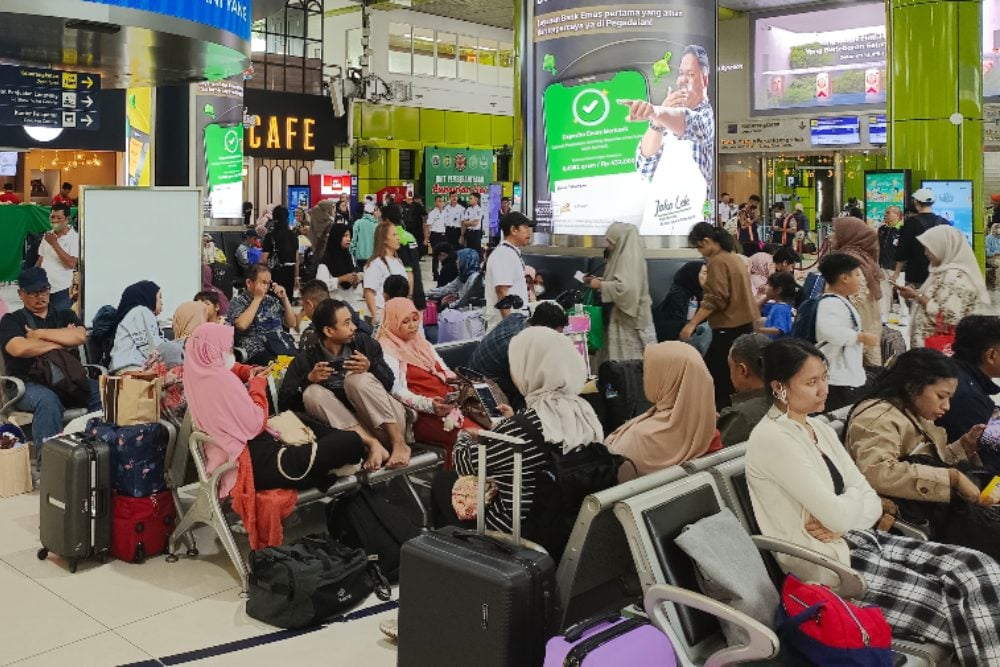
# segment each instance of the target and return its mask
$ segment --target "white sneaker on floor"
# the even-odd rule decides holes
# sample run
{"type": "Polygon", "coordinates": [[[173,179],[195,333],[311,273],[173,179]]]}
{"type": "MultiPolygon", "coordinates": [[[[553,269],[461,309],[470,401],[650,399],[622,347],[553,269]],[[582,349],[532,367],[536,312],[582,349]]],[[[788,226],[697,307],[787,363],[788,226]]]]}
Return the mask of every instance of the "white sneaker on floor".
{"type": "Polygon", "coordinates": [[[394,643],[398,642],[398,620],[394,618],[392,619],[387,619],[380,622],[379,627],[380,631],[391,641],[394,643]]]}

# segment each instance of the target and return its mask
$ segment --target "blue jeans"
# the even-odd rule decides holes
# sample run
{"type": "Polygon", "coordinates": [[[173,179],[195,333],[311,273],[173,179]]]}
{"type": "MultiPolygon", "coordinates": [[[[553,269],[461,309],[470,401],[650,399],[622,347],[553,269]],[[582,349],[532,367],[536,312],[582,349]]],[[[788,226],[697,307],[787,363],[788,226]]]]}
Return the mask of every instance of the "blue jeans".
{"type": "MultiPolygon", "coordinates": [[[[25,381],[25,394],[15,407],[20,410],[33,413],[32,426],[32,438],[35,444],[37,461],[41,463],[41,455],[42,445],[45,440],[58,434],[63,430],[63,415],[66,410],[55,392],[46,386],[25,381]]],[[[88,411],[97,411],[101,409],[101,404],[98,380],[90,379],[90,385],[91,389],[88,406],[88,411]]]]}
{"type": "Polygon", "coordinates": [[[70,310],[72,303],[70,297],[70,290],[68,289],[50,293],[49,308],[55,311],[70,310]]]}

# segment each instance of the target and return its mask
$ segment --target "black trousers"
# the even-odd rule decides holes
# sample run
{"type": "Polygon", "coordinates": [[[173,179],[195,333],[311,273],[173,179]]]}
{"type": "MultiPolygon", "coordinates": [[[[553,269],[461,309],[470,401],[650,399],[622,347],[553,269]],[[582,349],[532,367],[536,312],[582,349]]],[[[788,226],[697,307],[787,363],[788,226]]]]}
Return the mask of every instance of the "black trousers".
{"type": "Polygon", "coordinates": [[[452,245],[453,249],[457,251],[460,247],[461,237],[461,227],[446,227],[445,240],[452,245]]]}
{"type": "Polygon", "coordinates": [[[432,275],[434,280],[437,281],[439,276],[439,261],[437,254],[434,250],[435,246],[439,243],[446,241],[446,234],[438,232],[431,232],[429,236],[432,256],[432,275]]]}
{"type": "Polygon", "coordinates": [[[712,330],[712,342],[705,356],[706,365],[714,381],[716,410],[717,412],[730,405],[731,396],[734,391],[730,377],[728,362],[729,351],[736,338],[747,333],[752,333],[753,328],[751,323],[736,327],[712,330]]]}
{"type": "Polygon", "coordinates": [[[330,471],[345,465],[359,462],[366,456],[366,449],[359,435],[353,432],[329,429],[327,433],[318,436],[315,460],[310,468],[311,445],[285,446],[265,432],[248,443],[253,469],[255,487],[259,491],[279,488],[283,489],[306,490],[314,488],[324,492],[336,481],[336,475],[330,471]],[[278,469],[278,456],[282,449],[281,467],[287,475],[297,478],[306,475],[300,480],[290,480],[278,469]]]}
{"type": "Polygon", "coordinates": [[[480,230],[467,230],[465,236],[465,247],[469,249],[473,249],[480,253],[481,249],[483,232],[480,230]]]}

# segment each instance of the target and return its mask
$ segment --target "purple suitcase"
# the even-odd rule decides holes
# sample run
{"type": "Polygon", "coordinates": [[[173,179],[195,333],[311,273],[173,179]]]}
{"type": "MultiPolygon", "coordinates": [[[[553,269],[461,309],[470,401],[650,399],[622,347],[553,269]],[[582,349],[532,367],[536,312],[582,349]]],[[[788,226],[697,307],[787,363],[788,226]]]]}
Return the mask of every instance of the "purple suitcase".
{"type": "Polygon", "coordinates": [[[549,640],[546,646],[544,667],[676,667],[677,663],[675,651],[669,638],[644,618],[619,618],[615,615],[581,622],[567,629],[565,635],[555,637],[549,640]]]}

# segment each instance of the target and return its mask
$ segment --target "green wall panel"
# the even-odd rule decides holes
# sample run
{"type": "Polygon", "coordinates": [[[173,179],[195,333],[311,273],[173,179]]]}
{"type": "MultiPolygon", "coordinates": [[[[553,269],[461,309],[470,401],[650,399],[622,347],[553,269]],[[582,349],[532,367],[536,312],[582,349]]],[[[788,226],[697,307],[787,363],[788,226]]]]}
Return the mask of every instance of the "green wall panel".
{"type": "Polygon", "coordinates": [[[506,116],[491,116],[491,133],[493,146],[501,146],[505,145],[512,146],[514,142],[514,118],[506,116]]]}
{"type": "Polygon", "coordinates": [[[392,107],[381,105],[373,105],[365,104],[362,108],[362,132],[361,136],[365,138],[380,138],[392,136],[393,132],[392,123],[392,107]]]}
{"type": "Polygon", "coordinates": [[[420,109],[417,107],[410,107],[398,106],[393,108],[392,132],[392,136],[395,140],[404,141],[419,141],[421,137],[421,126],[420,109]]]}
{"type": "Polygon", "coordinates": [[[483,114],[468,114],[468,143],[471,145],[492,145],[491,116],[483,114]]]}
{"type": "Polygon", "coordinates": [[[470,114],[462,112],[445,111],[445,140],[443,143],[450,145],[469,145],[469,132],[468,121],[470,114]]]}
{"type": "Polygon", "coordinates": [[[421,139],[426,144],[440,144],[446,142],[445,125],[445,112],[437,109],[420,109],[421,135],[421,139]]]}

